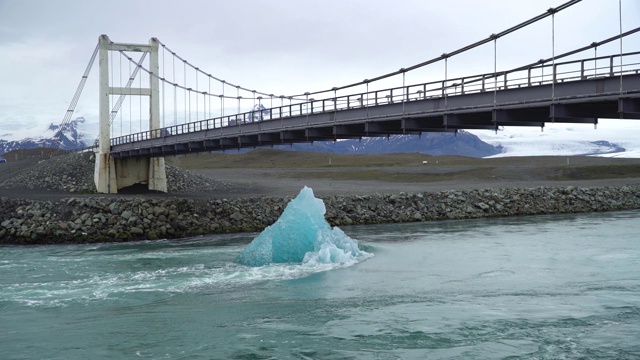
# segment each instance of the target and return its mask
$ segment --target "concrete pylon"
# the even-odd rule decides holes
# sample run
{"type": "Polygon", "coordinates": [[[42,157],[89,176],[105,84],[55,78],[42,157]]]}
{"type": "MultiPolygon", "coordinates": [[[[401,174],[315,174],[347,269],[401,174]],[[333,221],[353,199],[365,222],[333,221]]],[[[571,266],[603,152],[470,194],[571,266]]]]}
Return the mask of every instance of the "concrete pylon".
{"type": "MultiPolygon", "coordinates": [[[[149,40],[150,52],[150,70],[157,76],[150,76],[150,86],[151,90],[150,99],[150,117],[149,130],[158,130],[152,132],[152,137],[160,137],[160,130],[161,126],[160,119],[160,103],[159,80],[159,59],[158,55],[159,45],[157,38],[152,38],[149,40]]],[[[167,183],[165,161],[164,157],[154,157],[148,159],[149,163],[148,180],[148,185],[149,189],[167,193],[167,183]]]]}
{"type": "Polygon", "coordinates": [[[119,189],[136,184],[147,184],[150,190],[167,192],[167,183],[164,157],[146,158],[113,158],[110,154],[110,95],[137,95],[150,97],[149,122],[149,129],[159,131],[152,131],[153,136],[160,136],[159,87],[159,80],[156,76],[150,75],[150,88],[146,89],[119,88],[109,86],[109,66],[108,51],[123,51],[150,52],[150,71],[154,74],[159,74],[158,50],[159,46],[157,39],[152,38],[148,45],[132,44],[120,44],[111,42],[106,35],[100,35],[99,40],[99,65],[100,70],[99,83],[99,142],[96,154],[94,177],[96,188],[99,193],[117,193],[119,189]]]}
{"type": "Polygon", "coordinates": [[[99,40],[99,129],[98,148],[96,152],[94,178],[96,189],[99,193],[117,193],[117,184],[114,159],[110,157],[110,118],[109,114],[110,110],[109,85],[109,64],[108,53],[110,45],[110,39],[105,35],[100,35],[99,40]]]}

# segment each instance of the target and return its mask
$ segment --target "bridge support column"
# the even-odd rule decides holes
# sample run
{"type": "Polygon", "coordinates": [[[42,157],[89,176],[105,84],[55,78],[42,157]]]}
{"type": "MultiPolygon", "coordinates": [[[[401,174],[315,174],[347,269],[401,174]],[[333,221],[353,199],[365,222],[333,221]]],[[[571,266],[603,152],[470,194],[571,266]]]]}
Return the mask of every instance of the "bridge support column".
{"type": "Polygon", "coordinates": [[[101,154],[96,154],[94,179],[97,191],[100,193],[117,193],[119,189],[137,184],[147,184],[149,189],[163,192],[167,192],[167,182],[164,158],[135,158],[119,159],[111,157],[109,154],[101,154]]]}
{"type": "MultiPolygon", "coordinates": [[[[150,76],[150,113],[149,128],[156,131],[152,132],[152,137],[160,137],[160,130],[161,126],[160,119],[160,103],[159,78],[157,77],[160,74],[159,69],[159,59],[158,55],[159,45],[157,39],[153,38],[149,40],[150,54],[150,69],[156,76],[150,76]]],[[[153,157],[148,159],[149,163],[148,180],[148,189],[167,193],[167,183],[165,161],[164,157],[153,157]]]]}
{"type": "Polygon", "coordinates": [[[166,193],[168,191],[167,186],[167,179],[166,174],[165,159],[160,157],[156,157],[154,158],[150,158],[149,161],[148,186],[150,190],[154,190],[164,192],[166,193]]]}
{"type": "Polygon", "coordinates": [[[167,192],[167,185],[165,169],[164,158],[125,158],[123,159],[113,159],[116,175],[117,189],[119,189],[137,184],[147,184],[149,189],[163,192],[167,192]]]}
{"type": "Polygon", "coordinates": [[[94,180],[97,192],[102,193],[117,193],[118,186],[117,177],[116,179],[115,160],[107,153],[97,153],[96,156],[95,163],[94,180]]]}
{"type": "Polygon", "coordinates": [[[100,121],[99,126],[99,132],[98,147],[95,160],[94,181],[96,186],[96,190],[100,193],[117,193],[117,183],[115,165],[115,161],[110,155],[110,103],[108,87],[109,85],[109,74],[108,53],[110,41],[106,35],[101,35],[99,39],[99,117],[100,121]]]}
{"type": "Polygon", "coordinates": [[[163,192],[167,192],[167,182],[164,157],[146,158],[113,158],[110,154],[110,123],[111,119],[110,104],[110,95],[137,95],[150,97],[149,122],[149,128],[152,137],[160,137],[159,86],[157,75],[159,71],[158,50],[159,46],[158,42],[154,37],[149,41],[149,45],[125,44],[112,43],[106,35],[100,35],[99,40],[99,65],[100,70],[99,81],[99,144],[96,153],[94,180],[98,193],[117,193],[119,189],[136,184],[147,184],[149,189],[163,192]],[[109,51],[125,51],[146,52],[150,54],[149,65],[151,73],[149,81],[150,85],[149,89],[138,89],[109,87],[109,51]]]}

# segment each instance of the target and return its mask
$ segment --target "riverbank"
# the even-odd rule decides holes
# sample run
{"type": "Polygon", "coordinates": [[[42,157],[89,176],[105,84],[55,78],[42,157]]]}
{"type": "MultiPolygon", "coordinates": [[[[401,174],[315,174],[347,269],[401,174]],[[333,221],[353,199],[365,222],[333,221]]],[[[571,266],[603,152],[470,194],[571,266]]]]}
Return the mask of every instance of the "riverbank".
{"type": "MultiPolygon", "coordinates": [[[[71,197],[58,200],[34,200],[0,197],[0,244],[40,244],[118,242],[148,239],[171,239],[218,233],[245,232],[258,232],[276,221],[292,197],[251,197],[227,199],[142,198],[138,197],[102,197],[95,195],[91,197],[71,197]]],[[[433,192],[357,195],[339,195],[322,197],[327,209],[326,218],[329,223],[336,226],[348,225],[510,216],[628,210],[640,208],[640,185],[616,187],[551,187],[457,190],[433,192]]]]}
{"type": "Polygon", "coordinates": [[[29,159],[1,164],[0,173],[0,244],[39,244],[131,241],[149,239],[175,239],[205,234],[260,231],[275,222],[287,204],[303,186],[308,186],[326,203],[326,218],[332,226],[490,217],[640,209],[640,159],[613,159],[590,157],[540,157],[481,159],[447,156],[435,157],[419,154],[347,155],[258,150],[243,154],[204,154],[168,158],[169,194],[132,189],[111,195],[93,194],[93,154],[71,154],[45,159],[29,159]]]}

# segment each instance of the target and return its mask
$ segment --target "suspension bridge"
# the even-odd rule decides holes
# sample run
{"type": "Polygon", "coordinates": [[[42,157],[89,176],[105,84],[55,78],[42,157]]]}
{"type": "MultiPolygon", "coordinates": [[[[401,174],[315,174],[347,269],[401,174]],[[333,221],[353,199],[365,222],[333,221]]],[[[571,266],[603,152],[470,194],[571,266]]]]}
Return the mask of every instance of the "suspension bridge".
{"type": "Polygon", "coordinates": [[[279,95],[255,90],[226,81],[202,70],[155,38],[144,44],[115,43],[105,35],[101,36],[63,123],[70,120],[93,62],[99,58],[99,107],[100,129],[96,149],[95,183],[99,193],[116,193],[119,189],[138,183],[148,184],[149,189],[167,192],[164,156],[190,153],[307,142],[440,131],[454,132],[460,129],[497,129],[503,126],[544,126],[546,122],[598,124],[598,118],[640,119],[640,50],[623,52],[622,40],[640,32],[640,26],[623,33],[621,13],[618,34],[589,44],[576,44],[576,49],[560,54],[555,54],[555,40],[552,41],[552,56],[511,69],[498,71],[496,50],[500,39],[546,18],[551,18],[552,37],[555,37],[555,15],[582,1],[573,0],[551,9],[524,22],[457,50],[409,67],[351,84],[301,94],[279,95]],[[448,78],[448,60],[481,45],[494,46],[494,68],[492,72],[452,78],[448,78]],[[406,85],[406,74],[434,63],[444,63],[444,74],[439,80],[406,85]],[[619,51],[598,54],[598,48],[620,43],[619,51]],[[401,79],[401,86],[388,88],[379,85],[392,78],[401,79]],[[129,101],[129,130],[123,119],[125,100],[129,101]],[[238,109],[229,114],[224,112],[236,104],[238,109]],[[138,124],[132,124],[133,113],[138,115],[138,124]]]}

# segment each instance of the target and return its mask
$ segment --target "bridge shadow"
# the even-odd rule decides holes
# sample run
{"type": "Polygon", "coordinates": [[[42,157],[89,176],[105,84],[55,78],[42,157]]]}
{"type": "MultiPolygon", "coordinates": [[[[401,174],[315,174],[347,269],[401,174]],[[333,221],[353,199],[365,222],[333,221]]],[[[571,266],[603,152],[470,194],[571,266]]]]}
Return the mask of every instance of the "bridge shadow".
{"type": "Polygon", "coordinates": [[[129,195],[152,194],[166,194],[164,192],[149,189],[147,184],[135,184],[130,186],[119,189],[118,188],[118,193],[120,194],[129,195]]]}

